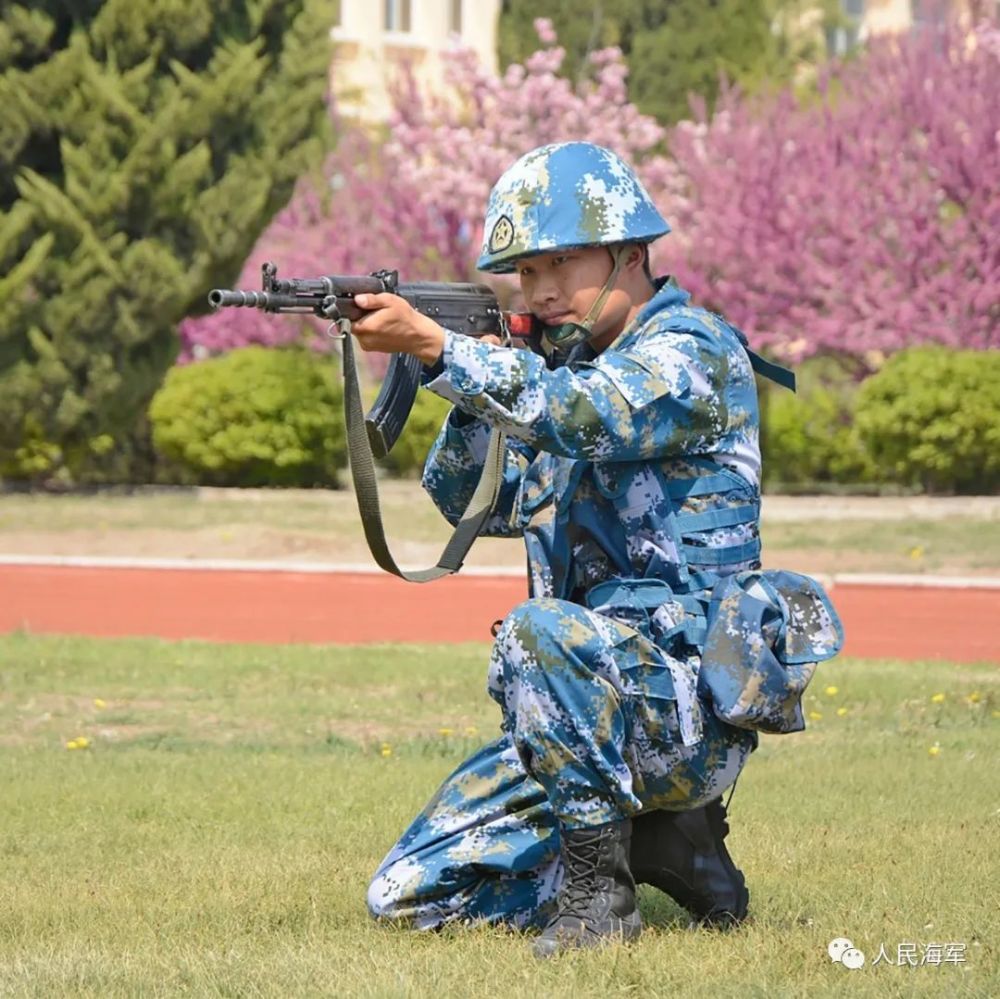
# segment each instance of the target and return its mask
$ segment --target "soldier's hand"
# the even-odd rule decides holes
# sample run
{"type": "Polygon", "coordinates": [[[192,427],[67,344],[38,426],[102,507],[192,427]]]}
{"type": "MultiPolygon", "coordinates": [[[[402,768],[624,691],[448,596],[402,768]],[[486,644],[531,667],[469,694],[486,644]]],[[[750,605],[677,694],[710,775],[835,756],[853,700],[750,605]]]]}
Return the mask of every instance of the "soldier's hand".
{"type": "Polygon", "coordinates": [[[424,364],[432,365],[440,358],[444,345],[444,330],[433,320],[416,311],[405,299],[390,293],[355,295],[354,302],[360,308],[366,310],[366,314],[352,323],[352,332],[363,350],[393,353],[407,353],[418,357],[424,364]]]}

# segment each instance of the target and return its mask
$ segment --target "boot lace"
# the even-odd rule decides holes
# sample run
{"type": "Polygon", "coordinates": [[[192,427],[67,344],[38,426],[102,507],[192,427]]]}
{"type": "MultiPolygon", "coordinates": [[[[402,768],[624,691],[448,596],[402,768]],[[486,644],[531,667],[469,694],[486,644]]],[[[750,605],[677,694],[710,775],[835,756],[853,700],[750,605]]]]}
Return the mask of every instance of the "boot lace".
{"type": "Polygon", "coordinates": [[[564,843],[563,856],[565,870],[563,884],[560,893],[559,905],[560,915],[574,915],[582,918],[586,916],[597,889],[597,882],[603,842],[607,834],[597,830],[584,839],[581,831],[577,831],[570,840],[564,843]]]}

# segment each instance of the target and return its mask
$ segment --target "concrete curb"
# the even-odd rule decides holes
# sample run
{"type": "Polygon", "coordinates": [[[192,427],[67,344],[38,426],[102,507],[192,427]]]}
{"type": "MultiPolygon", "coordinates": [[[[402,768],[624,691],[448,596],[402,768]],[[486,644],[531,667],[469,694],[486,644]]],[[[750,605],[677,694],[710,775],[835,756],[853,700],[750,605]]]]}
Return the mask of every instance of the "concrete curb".
{"type": "MultiPolygon", "coordinates": [[[[94,556],[29,555],[0,553],[0,566],[31,566],[157,570],[235,571],[310,574],[360,574],[381,575],[385,572],[373,563],[340,563],[274,560],[163,558],[142,558],[94,556]]],[[[466,576],[493,577],[525,577],[524,567],[466,567],[460,572],[466,576]]]]}
{"type": "Polygon", "coordinates": [[[831,576],[834,585],[885,587],[943,588],[956,589],[1000,589],[1000,577],[983,577],[945,576],[906,574],[858,574],[844,573],[831,576]]]}
{"type": "MultiPolygon", "coordinates": [[[[79,568],[103,568],[153,570],[264,572],[305,574],[355,574],[380,575],[384,571],[371,563],[343,563],[265,560],[187,559],[4,554],[0,552],[0,566],[37,566],[79,568]]],[[[818,574],[814,576],[826,586],[946,588],[951,589],[1000,589],[1000,577],[943,576],[906,574],[818,574]]],[[[517,578],[526,576],[522,567],[493,566],[479,567],[469,566],[460,571],[464,577],[517,578]]]]}

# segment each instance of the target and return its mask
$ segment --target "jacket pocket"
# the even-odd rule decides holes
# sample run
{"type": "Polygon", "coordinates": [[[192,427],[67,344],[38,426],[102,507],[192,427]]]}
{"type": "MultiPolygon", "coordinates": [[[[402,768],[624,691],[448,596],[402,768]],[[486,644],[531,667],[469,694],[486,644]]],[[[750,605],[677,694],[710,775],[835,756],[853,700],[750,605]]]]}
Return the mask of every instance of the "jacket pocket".
{"type": "Polygon", "coordinates": [[[702,715],[697,693],[697,679],[685,653],[685,646],[691,645],[693,623],[685,608],[676,602],[668,584],[656,579],[612,579],[591,588],[586,595],[587,604],[601,615],[630,629],[635,639],[621,645],[632,653],[619,659],[622,676],[633,698],[631,709],[645,731],[656,739],[672,742],[676,735],[685,746],[694,745],[702,736],[702,715]]]}

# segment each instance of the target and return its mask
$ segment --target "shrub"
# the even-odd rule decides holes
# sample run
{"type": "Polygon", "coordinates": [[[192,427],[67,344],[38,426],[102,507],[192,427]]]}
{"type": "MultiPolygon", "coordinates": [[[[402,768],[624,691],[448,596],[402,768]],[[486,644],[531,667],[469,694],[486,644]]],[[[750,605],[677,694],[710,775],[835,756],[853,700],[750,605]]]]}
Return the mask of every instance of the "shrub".
{"type": "Polygon", "coordinates": [[[866,452],[853,423],[853,412],[858,386],[850,371],[838,357],[814,358],[797,366],[797,394],[768,385],[760,392],[763,424],[762,441],[764,480],[768,486],[797,486],[827,483],[860,483],[872,481],[875,475],[875,467],[866,452]]]}
{"type": "Polygon", "coordinates": [[[193,473],[201,484],[237,486],[298,486],[337,485],[337,470],[345,465],[346,453],[342,411],[342,389],[338,371],[329,360],[302,349],[274,349],[252,346],[198,363],[172,368],[149,408],[155,448],[166,459],[193,473]]]}
{"type": "Polygon", "coordinates": [[[391,471],[400,476],[419,476],[422,471],[426,458],[451,407],[447,401],[429,391],[420,390],[417,395],[403,431],[392,450],[382,463],[391,471]]]}
{"type": "Polygon", "coordinates": [[[855,426],[883,476],[905,484],[918,484],[933,492],[994,492],[1000,484],[1000,352],[951,350],[937,345],[909,349],[892,356],[882,369],[864,382],[858,397],[855,426]]]}

